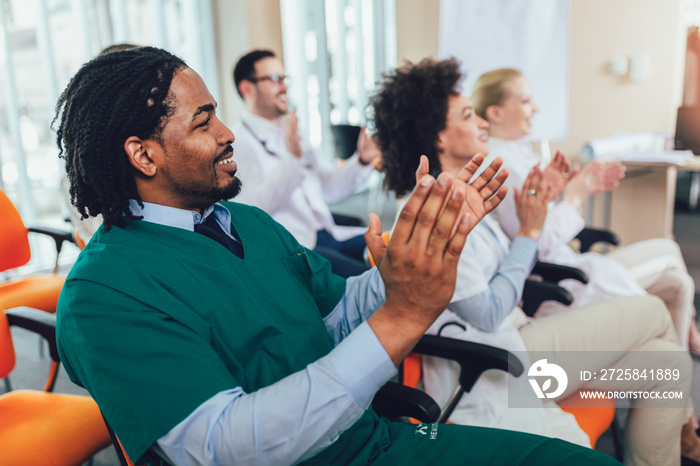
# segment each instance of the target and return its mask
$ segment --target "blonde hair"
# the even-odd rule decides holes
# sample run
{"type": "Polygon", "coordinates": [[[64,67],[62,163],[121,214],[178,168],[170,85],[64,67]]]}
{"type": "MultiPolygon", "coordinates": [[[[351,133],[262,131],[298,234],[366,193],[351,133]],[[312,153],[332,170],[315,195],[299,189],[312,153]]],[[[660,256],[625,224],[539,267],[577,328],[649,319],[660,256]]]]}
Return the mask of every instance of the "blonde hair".
{"type": "Polygon", "coordinates": [[[523,77],[522,71],[512,68],[500,68],[485,73],[480,76],[475,83],[472,91],[471,100],[474,106],[475,113],[486,120],[486,111],[489,106],[494,105],[500,105],[506,96],[505,82],[515,78],[523,77]]]}

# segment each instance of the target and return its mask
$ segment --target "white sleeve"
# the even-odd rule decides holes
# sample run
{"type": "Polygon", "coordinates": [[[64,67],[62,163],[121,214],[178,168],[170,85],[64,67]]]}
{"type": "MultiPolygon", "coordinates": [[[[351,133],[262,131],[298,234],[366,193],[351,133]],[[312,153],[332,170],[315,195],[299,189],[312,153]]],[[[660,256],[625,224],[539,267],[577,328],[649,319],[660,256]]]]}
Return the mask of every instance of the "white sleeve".
{"type": "Polygon", "coordinates": [[[236,197],[236,201],[257,207],[272,215],[278,210],[282,203],[286,202],[294,191],[300,184],[303,178],[303,162],[290,154],[274,155],[269,155],[261,145],[243,130],[238,130],[234,145],[234,160],[238,166],[237,175],[242,183],[241,193],[236,197]],[[265,174],[261,161],[261,157],[279,157],[279,162],[271,172],[265,174]]]}
{"type": "Polygon", "coordinates": [[[351,157],[345,160],[340,166],[336,167],[322,159],[312,147],[307,139],[302,134],[302,142],[304,149],[304,157],[314,160],[315,171],[320,179],[326,202],[331,203],[337,202],[345,198],[354,192],[363,182],[369,178],[374,169],[371,165],[364,166],[359,163],[359,155],[356,153],[351,157]]]}
{"type": "MultiPolygon", "coordinates": [[[[581,212],[570,204],[562,201],[550,203],[547,215],[539,241],[540,247],[540,257],[547,257],[551,253],[572,240],[581,230],[585,225],[581,212]]],[[[501,228],[512,242],[517,236],[520,228],[514,197],[513,187],[518,187],[519,191],[525,181],[514,175],[510,175],[505,184],[509,187],[509,191],[501,203],[490,214],[499,224],[501,228]]]]}
{"type": "Polygon", "coordinates": [[[540,257],[544,258],[548,257],[559,248],[573,240],[584,227],[585,223],[580,210],[568,203],[563,201],[550,204],[546,220],[542,232],[540,240],[540,257]]]}

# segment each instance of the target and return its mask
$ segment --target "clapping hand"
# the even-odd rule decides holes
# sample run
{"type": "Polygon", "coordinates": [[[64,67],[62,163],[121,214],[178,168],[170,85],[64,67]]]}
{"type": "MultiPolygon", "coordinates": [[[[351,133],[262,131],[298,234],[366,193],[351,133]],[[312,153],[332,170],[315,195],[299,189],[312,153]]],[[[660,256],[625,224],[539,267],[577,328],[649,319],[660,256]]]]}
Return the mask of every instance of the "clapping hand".
{"type": "Polygon", "coordinates": [[[568,183],[572,181],[579,173],[579,167],[577,166],[573,167],[567,158],[561,151],[557,151],[553,158],[544,170],[542,170],[542,175],[551,188],[550,194],[554,198],[558,197],[564,190],[568,183]]]}
{"type": "MultiPolygon", "coordinates": [[[[485,158],[483,154],[476,154],[462,169],[456,178],[467,184],[465,200],[461,213],[469,213],[469,219],[468,231],[472,230],[477,223],[487,214],[497,207],[507,194],[507,188],[503,184],[508,176],[508,170],[499,170],[502,165],[502,159],[496,158],[470,185],[469,182],[483,163],[485,158]]],[[[416,172],[417,181],[429,172],[429,164],[426,156],[421,156],[420,164],[416,172]]]]}
{"type": "Polygon", "coordinates": [[[454,293],[458,262],[469,231],[468,215],[461,213],[466,193],[467,184],[447,173],[442,173],[436,181],[430,174],[421,178],[400,213],[388,244],[381,237],[381,223],[375,213],[370,216],[370,225],[365,236],[365,240],[383,280],[386,292],[386,301],[370,318],[368,323],[394,363],[398,365],[410,351],[421,336],[447,306],[454,293]]]}
{"type": "Polygon", "coordinates": [[[298,118],[296,115],[296,108],[291,112],[287,113],[284,117],[284,129],[286,146],[288,151],[297,158],[302,158],[302,152],[300,138],[298,130],[298,118]]]}
{"type": "Polygon", "coordinates": [[[520,192],[516,187],[514,190],[514,195],[516,211],[520,225],[518,235],[528,237],[536,241],[540,236],[546,217],[548,209],[548,204],[555,196],[553,194],[558,187],[553,187],[553,183],[547,179],[543,171],[536,165],[530,172],[523,185],[520,192]]]}

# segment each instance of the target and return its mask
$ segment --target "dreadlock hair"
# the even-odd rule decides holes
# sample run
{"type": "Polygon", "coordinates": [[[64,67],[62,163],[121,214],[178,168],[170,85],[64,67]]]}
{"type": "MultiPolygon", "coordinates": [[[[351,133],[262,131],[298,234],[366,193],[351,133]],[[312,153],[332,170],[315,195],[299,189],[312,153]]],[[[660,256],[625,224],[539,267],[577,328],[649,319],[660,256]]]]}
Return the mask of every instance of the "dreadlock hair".
{"type": "Polygon", "coordinates": [[[81,67],[58,99],[52,127],[59,123],[56,129],[59,157],[65,158],[66,173],[70,184],[71,201],[83,218],[102,214],[105,229],[110,229],[112,225],[125,226],[126,218],[133,220],[137,218],[130,213],[129,199],[134,199],[143,205],[136,187],[135,172],[124,150],[124,142],[131,136],[160,141],[162,130],[173,111],[173,97],[168,95],[174,73],[187,67],[184,61],[164,50],[151,47],[141,47],[101,55],[81,67]]]}
{"type": "Polygon", "coordinates": [[[233,78],[235,87],[240,97],[243,97],[238,86],[243,80],[247,80],[254,77],[255,69],[255,63],[265,58],[275,57],[274,51],[266,50],[253,50],[240,58],[237,62],[233,70],[233,78]]]}
{"type": "Polygon", "coordinates": [[[383,163],[382,170],[385,174],[384,187],[400,197],[411,191],[415,185],[415,172],[422,154],[428,156],[431,173],[439,173],[441,169],[437,149],[438,135],[446,126],[449,96],[459,95],[459,86],[463,78],[458,61],[454,58],[445,60],[424,59],[417,64],[409,63],[383,76],[379,91],[370,100],[371,110],[374,116],[375,138],[382,152],[383,163]]]}

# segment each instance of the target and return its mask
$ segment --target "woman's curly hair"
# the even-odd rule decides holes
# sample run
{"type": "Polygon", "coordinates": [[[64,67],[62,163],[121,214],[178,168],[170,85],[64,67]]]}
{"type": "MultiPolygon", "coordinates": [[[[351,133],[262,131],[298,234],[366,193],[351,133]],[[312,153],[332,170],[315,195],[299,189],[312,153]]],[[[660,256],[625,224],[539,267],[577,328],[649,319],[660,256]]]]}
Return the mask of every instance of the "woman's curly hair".
{"type": "Polygon", "coordinates": [[[141,200],[136,188],[135,172],[124,150],[124,142],[131,136],[147,139],[159,139],[163,128],[173,111],[173,99],[169,92],[174,73],[187,67],[184,61],[164,50],[151,47],[140,47],[101,55],[81,67],[61,95],[56,106],[56,115],[52,123],[56,128],[59,157],[63,157],[70,186],[71,201],[83,218],[102,214],[106,230],[113,225],[124,226],[126,218],[135,219],[129,209],[129,199],[141,200]]]}
{"type": "Polygon", "coordinates": [[[375,130],[375,138],[382,152],[383,160],[382,170],[385,174],[384,187],[400,197],[411,191],[415,185],[415,171],[423,154],[428,157],[432,173],[440,173],[441,167],[437,152],[438,134],[445,128],[449,97],[459,94],[459,86],[463,78],[459,62],[453,58],[444,60],[425,59],[417,64],[409,63],[383,76],[380,89],[370,100],[375,130]]]}

